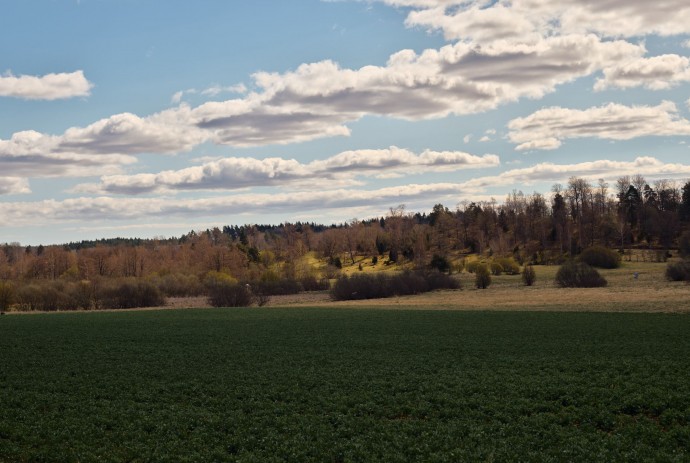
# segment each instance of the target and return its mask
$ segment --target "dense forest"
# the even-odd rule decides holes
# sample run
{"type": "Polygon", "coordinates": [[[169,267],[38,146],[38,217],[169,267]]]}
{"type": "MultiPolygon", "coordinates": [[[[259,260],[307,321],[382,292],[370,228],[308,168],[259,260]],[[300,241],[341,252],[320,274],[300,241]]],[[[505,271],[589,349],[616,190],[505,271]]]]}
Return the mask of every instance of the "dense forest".
{"type": "Polygon", "coordinates": [[[362,264],[427,268],[435,256],[458,258],[470,254],[511,257],[521,264],[556,264],[578,254],[586,247],[599,245],[625,252],[632,248],[644,248],[665,256],[667,250],[675,247],[682,232],[690,227],[690,181],[682,184],[664,179],[649,183],[640,175],[620,177],[614,185],[573,177],[564,185],[554,185],[550,194],[511,192],[503,202],[464,202],[452,210],[438,203],[427,213],[410,213],[403,206],[393,207],[385,217],[327,226],[308,223],[232,226],[190,232],[177,238],[161,239],[110,239],[34,247],[8,243],[0,247],[0,281],[13,282],[17,293],[37,291],[46,282],[53,282],[53,299],[67,287],[89,299],[82,304],[86,308],[93,305],[91,294],[98,288],[119,281],[113,292],[122,291],[121,282],[144,281],[165,296],[203,295],[210,281],[231,279],[238,282],[299,281],[303,290],[320,286],[313,282],[336,277],[342,267],[362,264]]]}

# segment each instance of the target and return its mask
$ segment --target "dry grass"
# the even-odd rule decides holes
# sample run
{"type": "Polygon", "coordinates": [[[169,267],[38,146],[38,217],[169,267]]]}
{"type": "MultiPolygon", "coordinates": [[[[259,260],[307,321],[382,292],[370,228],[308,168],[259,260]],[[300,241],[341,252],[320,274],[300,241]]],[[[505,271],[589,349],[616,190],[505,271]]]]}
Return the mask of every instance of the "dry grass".
{"type": "MultiPolygon", "coordinates": [[[[462,290],[437,291],[420,295],[372,300],[332,302],[327,291],[284,296],[272,296],[267,307],[346,307],[388,309],[472,310],[515,311],[519,310],[536,311],[646,312],[690,313],[690,285],[667,281],[664,276],[666,263],[624,262],[620,269],[600,271],[610,284],[604,288],[559,288],[553,283],[558,266],[534,266],[538,279],[533,287],[523,286],[520,276],[501,275],[492,277],[492,284],[487,290],[474,289],[474,274],[461,273],[462,290]],[[639,278],[634,278],[636,272],[639,278]]],[[[210,307],[205,296],[192,298],[169,298],[165,306],[154,309],[203,308],[210,307]]],[[[368,271],[382,271],[374,267],[368,271]]],[[[380,262],[376,267],[385,267],[380,262]]]]}
{"type": "Polygon", "coordinates": [[[270,306],[297,306],[368,307],[400,309],[415,308],[450,310],[505,310],[638,312],[690,312],[690,285],[665,281],[664,274],[666,263],[625,262],[621,269],[600,271],[610,284],[605,288],[566,289],[557,287],[553,281],[558,266],[535,266],[537,281],[533,287],[527,287],[522,284],[521,277],[505,275],[494,277],[492,285],[486,290],[474,289],[474,275],[465,273],[460,276],[464,289],[457,291],[440,291],[414,296],[374,300],[333,302],[329,300],[327,293],[315,293],[306,298],[302,295],[271,299],[270,306]],[[638,279],[633,277],[637,271],[638,279]]]}

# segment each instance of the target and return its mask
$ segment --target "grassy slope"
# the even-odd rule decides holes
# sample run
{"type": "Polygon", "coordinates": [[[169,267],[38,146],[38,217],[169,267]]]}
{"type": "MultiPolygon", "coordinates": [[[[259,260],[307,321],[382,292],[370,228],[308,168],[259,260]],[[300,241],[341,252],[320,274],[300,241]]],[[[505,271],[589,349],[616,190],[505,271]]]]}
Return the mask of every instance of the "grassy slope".
{"type": "Polygon", "coordinates": [[[408,311],[294,309],[237,309],[15,316],[0,319],[0,461],[382,461],[629,461],[633,460],[688,461],[690,444],[690,318],[684,315],[635,314],[408,311]]]}

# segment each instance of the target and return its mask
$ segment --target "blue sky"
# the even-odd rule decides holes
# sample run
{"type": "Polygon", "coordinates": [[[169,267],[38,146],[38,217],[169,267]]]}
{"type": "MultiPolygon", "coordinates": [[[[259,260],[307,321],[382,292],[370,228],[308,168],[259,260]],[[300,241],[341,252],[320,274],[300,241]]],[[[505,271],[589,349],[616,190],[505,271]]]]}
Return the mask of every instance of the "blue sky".
{"type": "Polygon", "coordinates": [[[468,200],[501,200],[513,190],[549,192],[550,186],[576,176],[613,183],[621,175],[641,173],[651,183],[663,179],[684,183],[690,176],[690,7],[685,0],[664,0],[652,11],[640,0],[537,0],[489,1],[475,0],[269,1],[17,0],[2,3],[0,30],[0,242],[53,243],[112,236],[177,236],[190,230],[233,224],[297,221],[337,222],[380,215],[403,203],[409,211],[427,211],[439,201],[452,209],[468,200]]]}

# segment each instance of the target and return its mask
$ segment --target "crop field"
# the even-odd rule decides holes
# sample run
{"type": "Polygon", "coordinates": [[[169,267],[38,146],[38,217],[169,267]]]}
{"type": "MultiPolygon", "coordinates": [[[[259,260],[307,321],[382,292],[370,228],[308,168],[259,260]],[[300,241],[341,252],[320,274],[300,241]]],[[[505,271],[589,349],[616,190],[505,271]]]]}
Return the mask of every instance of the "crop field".
{"type": "Polygon", "coordinates": [[[218,309],[0,316],[0,461],[308,461],[325,462],[368,461],[689,461],[690,453],[690,317],[683,314],[504,312],[352,309],[267,308],[261,309],[218,309]]]}

